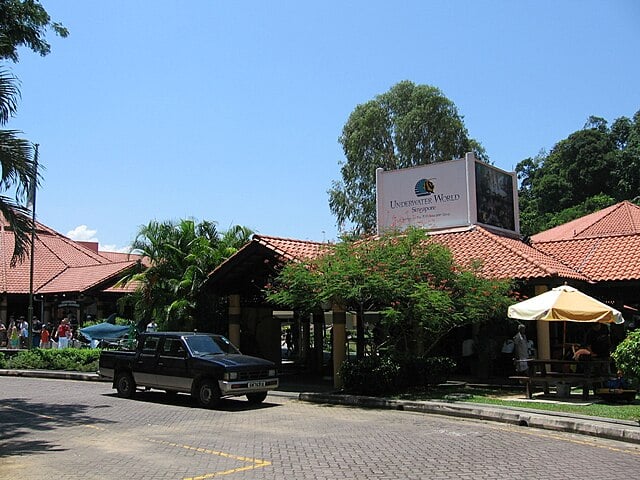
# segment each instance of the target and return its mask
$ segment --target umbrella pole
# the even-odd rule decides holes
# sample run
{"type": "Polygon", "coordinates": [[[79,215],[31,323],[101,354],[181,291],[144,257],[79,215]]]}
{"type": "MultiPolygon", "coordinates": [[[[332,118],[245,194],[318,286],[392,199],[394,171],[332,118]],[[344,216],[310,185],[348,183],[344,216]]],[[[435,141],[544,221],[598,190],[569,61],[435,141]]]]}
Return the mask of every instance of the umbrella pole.
{"type": "Polygon", "coordinates": [[[566,337],[566,321],[563,321],[563,337],[562,354],[562,358],[563,360],[565,359],[565,355],[566,337]]]}

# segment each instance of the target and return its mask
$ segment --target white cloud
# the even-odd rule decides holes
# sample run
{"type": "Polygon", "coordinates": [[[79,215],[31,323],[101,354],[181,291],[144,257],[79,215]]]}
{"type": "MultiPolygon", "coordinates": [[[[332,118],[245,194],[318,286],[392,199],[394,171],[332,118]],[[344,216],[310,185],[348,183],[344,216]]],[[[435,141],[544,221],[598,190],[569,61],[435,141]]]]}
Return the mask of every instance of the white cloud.
{"type": "Polygon", "coordinates": [[[104,252],[128,253],[132,252],[131,251],[131,246],[119,247],[118,247],[114,244],[105,245],[101,244],[99,246],[99,251],[104,252]]]}
{"type": "Polygon", "coordinates": [[[131,249],[130,245],[119,247],[114,244],[100,244],[96,235],[98,230],[91,229],[86,225],[80,225],[67,233],[66,236],[74,241],[93,242],[99,243],[99,251],[107,252],[126,253],[130,253],[131,249]]]}
{"type": "Polygon", "coordinates": [[[97,230],[90,229],[85,225],[80,225],[68,232],[67,232],[66,236],[73,240],[77,241],[98,242],[98,240],[96,236],[97,230]]]}

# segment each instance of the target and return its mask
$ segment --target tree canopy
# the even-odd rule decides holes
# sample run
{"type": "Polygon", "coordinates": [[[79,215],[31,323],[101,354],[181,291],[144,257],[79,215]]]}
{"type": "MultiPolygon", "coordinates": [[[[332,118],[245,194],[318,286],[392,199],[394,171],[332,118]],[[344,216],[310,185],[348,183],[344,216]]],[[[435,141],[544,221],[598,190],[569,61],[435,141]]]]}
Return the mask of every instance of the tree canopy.
{"type": "Polygon", "coordinates": [[[473,151],[479,159],[486,160],[486,153],[478,142],[470,138],[456,107],[437,87],[426,85],[417,85],[409,81],[402,81],[383,94],[366,103],[357,106],[350,115],[339,139],[346,158],[341,167],[342,180],[332,182],[332,186],[328,193],[330,210],[334,214],[341,229],[349,223],[355,233],[374,233],[376,224],[375,209],[375,172],[378,167],[388,170],[428,164],[463,157],[465,153],[473,151]]]}
{"type": "Polygon", "coordinates": [[[616,119],[610,128],[606,119],[592,116],[582,129],[571,134],[565,139],[558,142],[549,153],[542,153],[535,157],[522,160],[516,168],[520,183],[519,196],[520,200],[521,230],[523,234],[530,235],[566,222],[603,208],[621,200],[632,200],[638,196],[640,187],[640,110],[631,119],[624,117],[616,119]]]}
{"type": "Polygon", "coordinates": [[[509,295],[511,286],[509,282],[481,278],[473,266],[463,267],[455,262],[450,251],[427,236],[424,230],[411,228],[402,234],[396,232],[361,240],[347,240],[337,243],[329,253],[316,259],[298,263],[288,263],[267,290],[267,298],[273,303],[308,312],[315,310],[324,302],[338,303],[355,312],[380,311],[384,330],[389,334],[391,348],[401,352],[421,354],[430,351],[447,332],[460,326],[487,321],[496,317],[502,318],[511,301],[509,295]]]}
{"type": "Polygon", "coordinates": [[[185,219],[178,221],[150,222],[145,226],[141,227],[132,246],[133,251],[145,256],[150,264],[148,268],[123,278],[120,286],[132,282],[138,287],[134,294],[125,298],[123,302],[133,304],[135,319],[141,328],[154,318],[161,329],[188,330],[202,326],[211,331],[211,325],[204,325],[203,322],[212,322],[211,311],[205,312],[210,318],[201,318],[206,308],[202,308],[202,304],[207,302],[205,284],[209,273],[249,241],[252,231],[245,227],[235,226],[222,233],[217,230],[215,223],[208,221],[197,222],[192,219],[185,219]]]}
{"type": "Polygon", "coordinates": [[[63,38],[68,36],[69,32],[63,25],[57,22],[52,22],[49,15],[38,0],[0,0],[0,58],[17,62],[19,58],[18,48],[22,46],[27,47],[34,52],[44,56],[50,53],[50,45],[46,40],[46,32],[50,29],[63,38]]]}

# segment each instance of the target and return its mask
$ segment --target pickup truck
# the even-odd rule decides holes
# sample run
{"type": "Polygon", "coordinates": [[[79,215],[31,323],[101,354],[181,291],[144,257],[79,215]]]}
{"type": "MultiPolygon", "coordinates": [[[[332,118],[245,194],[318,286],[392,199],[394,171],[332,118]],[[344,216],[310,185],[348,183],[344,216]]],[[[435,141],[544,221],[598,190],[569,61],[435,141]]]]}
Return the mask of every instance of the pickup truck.
{"type": "Polygon", "coordinates": [[[222,397],[246,395],[249,402],[257,404],[263,402],[269,390],[276,389],[279,384],[275,364],[267,360],[241,354],[239,350],[228,340],[220,335],[190,332],[145,332],[138,336],[136,350],[130,351],[102,350],[99,360],[99,375],[113,381],[113,386],[120,397],[127,398],[133,397],[138,387],[163,390],[172,395],[181,392],[190,393],[201,406],[208,408],[214,408],[222,397]]]}

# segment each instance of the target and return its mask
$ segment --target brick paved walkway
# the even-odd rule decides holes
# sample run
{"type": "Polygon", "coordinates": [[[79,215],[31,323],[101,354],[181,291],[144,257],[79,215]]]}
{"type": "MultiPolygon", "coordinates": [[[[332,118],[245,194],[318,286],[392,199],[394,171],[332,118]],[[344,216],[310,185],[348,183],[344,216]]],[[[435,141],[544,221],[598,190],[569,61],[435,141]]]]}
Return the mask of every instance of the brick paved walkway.
{"type": "Polygon", "coordinates": [[[455,419],[408,412],[375,410],[310,404],[287,397],[271,395],[264,406],[256,408],[241,399],[225,401],[221,410],[211,411],[195,408],[187,395],[180,395],[172,401],[160,392],[148,392],[131,401],[117,398],[108,384],[101,383],[19,378],[0,378],[0,479],[181,479],[185,478],[266,479],[484,479],[507,478],[530,479],[559,479],[587,475],[594,478],[635,478],[640,468],[640,446],[513,426],[455,419]]]}

